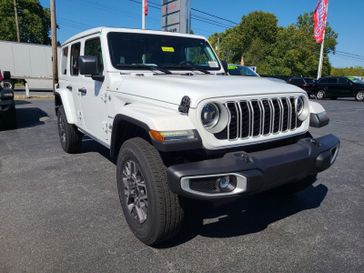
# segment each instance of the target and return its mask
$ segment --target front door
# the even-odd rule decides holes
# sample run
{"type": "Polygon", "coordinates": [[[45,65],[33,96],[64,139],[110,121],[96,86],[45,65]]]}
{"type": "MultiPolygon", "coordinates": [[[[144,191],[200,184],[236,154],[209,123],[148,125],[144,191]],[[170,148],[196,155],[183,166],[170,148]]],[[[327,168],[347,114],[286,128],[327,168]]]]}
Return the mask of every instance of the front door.
{"type": "MultiPolygon", "coordinates": [[[[109,137],[111,128],[107,109],[108,109],[107,102],[108,104],[106,85],[101,81],[94,80],[89,76],[83,76],[82,85],[79,90],[82,95],[81,100],[81,105],[86,131],[98,140],[105,144],[109,144],[109,137]]],[[[104,66],[100,37],[96,36],[87,39],[85,42],[83,51],[85,56],[97,56],[98,60],[98,66],[99,74],[103,74],[104,66]]]]}

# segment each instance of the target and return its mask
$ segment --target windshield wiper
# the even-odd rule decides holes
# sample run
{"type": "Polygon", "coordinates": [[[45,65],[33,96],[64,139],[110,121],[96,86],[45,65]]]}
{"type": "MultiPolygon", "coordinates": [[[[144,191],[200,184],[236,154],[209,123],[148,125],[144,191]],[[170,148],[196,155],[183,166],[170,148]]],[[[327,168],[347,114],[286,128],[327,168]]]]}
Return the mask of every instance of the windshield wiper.
{"type": "Polygon", "coordinates": [[[154,71],[159,71],[166,74],[171,74],[173,73],[169,70],[164,68],[162,68],[156,65],[137,64],[136,64],[123,64],[119,65],[115,65],[119,68],[133,68],[142,69],[146,69],[154,71]]]}
{"type": "Polygon", "coordinates": [[[194,71],[198,71],[201,72],[205,74],[210,74],[212,73],[207,70],[202,68],[201,68],[195,65],[187,64],[189,65],[175,65],[169,66],[171,65],[165,66],[168,67],[170,69],[186,69],[194,71]]]}

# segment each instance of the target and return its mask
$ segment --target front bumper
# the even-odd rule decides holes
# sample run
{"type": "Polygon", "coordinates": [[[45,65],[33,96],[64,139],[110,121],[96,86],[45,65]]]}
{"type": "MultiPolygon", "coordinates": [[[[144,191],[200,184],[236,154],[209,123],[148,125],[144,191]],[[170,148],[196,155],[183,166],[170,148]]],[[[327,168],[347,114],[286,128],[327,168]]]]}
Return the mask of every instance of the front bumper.
{"type": "Polygon", "coordinates": [[[328,135],[317,139],[309,138],[304,138],[293,144],[262,151],[247,153],[243,151],[228,153],[222,158],[206,160],[197,162],[175,165],[168,168],[168,180],[171,189],[174,193],[196,199],[212,199],[259,192],[265,191],[285,184],[297,182],[311,175],[314,175],[327,169],[333,164],[337,157],[340,145],[339,139],[333,135],[328,135]],[[228,176],[235,177],[236,185],[235,190],[228,192],[216,192],[198,191],[191,187],[192,183],[210,183],[209,180],[214,181],[219,178],[228,176]]]}

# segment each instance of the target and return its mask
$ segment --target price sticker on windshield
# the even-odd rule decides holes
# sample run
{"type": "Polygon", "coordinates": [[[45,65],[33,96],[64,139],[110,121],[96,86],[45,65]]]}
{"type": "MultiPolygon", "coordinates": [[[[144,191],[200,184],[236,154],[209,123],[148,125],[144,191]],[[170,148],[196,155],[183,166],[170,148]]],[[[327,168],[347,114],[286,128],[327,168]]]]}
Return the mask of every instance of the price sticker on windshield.
{"type": "Polygon", "coordinates": [[[164,52],[174,53],[175,51],[174,47],[170,47],[164,46],[162,48],[163,53],[164,52]]]}

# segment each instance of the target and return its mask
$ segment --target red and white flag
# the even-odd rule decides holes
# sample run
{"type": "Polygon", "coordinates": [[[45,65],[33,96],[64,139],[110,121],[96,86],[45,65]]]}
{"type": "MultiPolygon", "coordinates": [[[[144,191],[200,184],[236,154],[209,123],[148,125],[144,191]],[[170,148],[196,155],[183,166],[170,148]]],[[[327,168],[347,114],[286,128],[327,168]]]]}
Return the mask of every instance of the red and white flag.
{"type": "Polygon", "coordinates": [[[143,0],[144,2],[144,15],[147,16],[148,16],[149,9],[148,0],[143,0]]]}
{"type": "Polygon", "coordinates": [[[318,0],[317,6],[315,11],[314,14],[314,37],[317,43],[322,43],[324,39],[327,20],[328,0],[318,0]]]}

